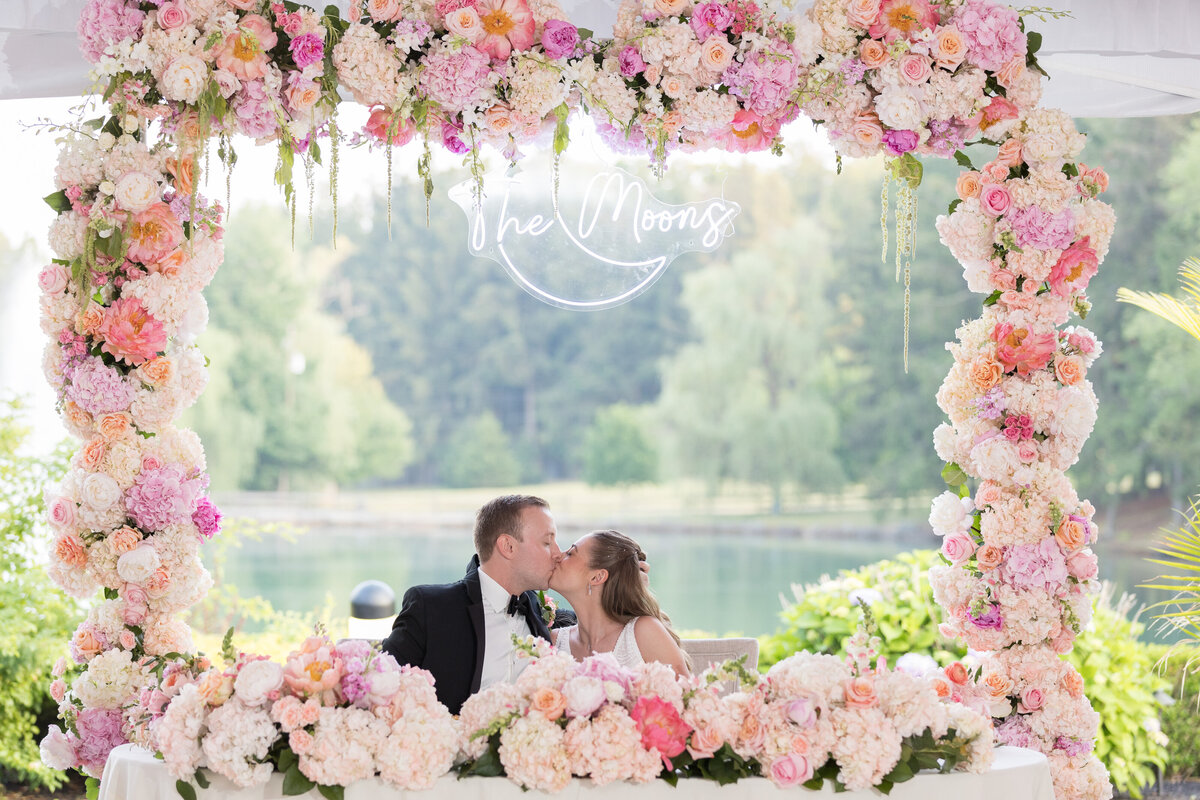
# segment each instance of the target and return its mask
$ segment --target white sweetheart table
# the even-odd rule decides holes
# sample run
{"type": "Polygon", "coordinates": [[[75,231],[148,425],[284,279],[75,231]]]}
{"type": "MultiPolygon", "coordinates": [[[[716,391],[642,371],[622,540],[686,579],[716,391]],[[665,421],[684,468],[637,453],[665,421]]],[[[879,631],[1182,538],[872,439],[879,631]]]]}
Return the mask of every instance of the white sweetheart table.
{"type": "MultiPolygon", "coordinates": [[[[587,779],[575,779],[559,794],[523,790],[506,778],[459,778],[450,775],[442,777],[430,791],[406,791],[395,789],[376,778],[358,782],[345,789],[345,800],[533,800],[541,798],[564,800],[755,800],[785,795],[817,797],[835,794],[830,784],[815,792],[798,787],[784,791],[763,778],[750,778],[722,787],[710,781],[696,779],[681,781],[677,789],[660,780],[638,785],[624,782],[597,787],[587,779]]],[[[991,771],[978,775],[957,772],[949,774],[923,773],[906,782],[896,785],[889,796],[892,800],[1053,800],[1054,796],[1047,758],[1039,753],[1021,748],[999,747],[991,771]]],[[[99,800],[171,800],[178,797],[174,782],[163,764],[149,752],[133,745],[123,745],[113,750],[108,759],[99,789],[99,800]]],[[[276,772],[265,786],[240,790],[226,779],[206,771],[211,787],[197,790],[198,800],[282,800],[282,775],[276,772]]],[[[877,800],[883,796],[873,789],[860,792],[845,792],[836,796],[843,800],[877,800]]],[[[304,800],[324,800],[315,789],[300,797],[304,800]]]]}

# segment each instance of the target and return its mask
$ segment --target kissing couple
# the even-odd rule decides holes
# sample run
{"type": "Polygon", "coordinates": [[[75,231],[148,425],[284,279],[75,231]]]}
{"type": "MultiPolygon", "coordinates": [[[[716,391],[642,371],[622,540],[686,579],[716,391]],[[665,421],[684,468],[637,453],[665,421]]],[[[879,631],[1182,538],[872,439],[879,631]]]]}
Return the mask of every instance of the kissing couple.
{"type": "Polygon", "coordinates": [[[547,501],[531,495],[506,495],[488,502],[477,512],[474,531],[475,554],[464,578],[452,584],[415,586],[406,591],[400,612],[381,648],[401,663],[423,668],[433,673],[438,699],[455,715],[470,695],[495,683],[513,681],[529,662],[519,657],[512,638],[534,635],[553,643],[557,650],[581,660],[595,653],[612,653],[621,665],[629,668],[649,660],[668,664],[679,674],[688,674],[689,665],[678,638],[648,587],[644,552],[631,538],[615,531],[595,531],[582,537],[563,552],[558,545],[556,526],[547,501]],[[537,595],[549,587],[565,597],[575,613],[560,611],[547,621],[537,595]]]}

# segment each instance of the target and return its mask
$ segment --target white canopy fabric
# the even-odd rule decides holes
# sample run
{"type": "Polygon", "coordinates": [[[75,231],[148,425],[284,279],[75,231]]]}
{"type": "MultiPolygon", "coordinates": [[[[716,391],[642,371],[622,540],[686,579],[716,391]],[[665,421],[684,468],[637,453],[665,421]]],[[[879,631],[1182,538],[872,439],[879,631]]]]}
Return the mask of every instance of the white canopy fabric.
{"type": "MultiPolygon", "coordinates": [[[[1116,117],[1185,114],[1200,110],[1200,3],[1195,0],[1047,0],[1057,9],[1071,13],[1071,18],[1045,20],[1027,18],[1027,26],[1044,34],[1039,58],[1050,76],[1043,105],[1061,108],[1078,117],[1116,117]]],[[[78,95],[88,90],[87,65],[79,54],[76,39],[76,23],[85,0],[0,0],[0,99],[78,95]]],[[[603,35],[610,34],[618,0],[568,0],[562,4],[574,21],[603,35]]],[[[801,0],[794,7],[803,8],[812,3],[801,0]]]]}

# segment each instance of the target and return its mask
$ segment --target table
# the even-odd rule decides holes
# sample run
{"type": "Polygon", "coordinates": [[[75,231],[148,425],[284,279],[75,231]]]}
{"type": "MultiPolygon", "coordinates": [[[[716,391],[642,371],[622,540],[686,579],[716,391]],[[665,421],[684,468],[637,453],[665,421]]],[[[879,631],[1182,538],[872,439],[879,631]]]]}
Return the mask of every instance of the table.
{"type": "MultiPolygon", "coordinates": [[[[443,776],[432,790],[405,792],[391,787],[377,779],[358,782],[346,788],[345,800],[534,800],[541,797],[562,800],[753,800],[784,795],[765,778],[751,778],[723,787],[704,780],[681,781],[677,789],[660,780],[640,785],[617,783],[597,788],[588,779],[575,779],[558,795],[524,790],[506,778],[471,777],[460,781],[453,775],[443,776]]],[[[958,772],[945,775],[921,774],[907,782],[896,785],[888,798],[902,800],[1055,800],[1047,758],[1036,751],[1000,746],[991,772],[979,775],[958,772]]],[[[133,745],[122,745],[111,752],[100,783],[99,800],[172,800],[179,797],[164,764],[149,752],[133,745]]],[[[240,790],[226,779],[205,771],[211,782],[207,790],[197,790],[199,800],[279,800],[282,796],[282,776],[276,772],[265,786],[240,790]]],[[[877,800],[883,796],[873,789],[862,792],[846,792],[836,796],[841,800],[877,800]]],[[[785,790],[798,797],[834,796],[833,788],[828,784],[816,793],[800,788],[785,790]]],[[[324,800],[315,789],[301,797],[306,800],[324,800]]]]}

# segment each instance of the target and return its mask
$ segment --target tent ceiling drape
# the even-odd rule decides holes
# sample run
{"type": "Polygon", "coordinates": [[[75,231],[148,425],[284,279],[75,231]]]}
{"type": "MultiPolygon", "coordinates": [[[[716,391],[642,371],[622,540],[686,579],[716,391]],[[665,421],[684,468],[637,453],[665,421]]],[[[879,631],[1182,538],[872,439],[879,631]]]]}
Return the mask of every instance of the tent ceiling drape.
{"type": "MultiPolygon", "coordinates": [[[[1184,114],[1200,110],[1200,3],[1192,0],[1057,0],[1053,7],[1071,13],[1071,19],[1030,20],[1030,27],[1043,32],[1042,63],[1053,78],[1048,84],[1043,105],[1062,108],[1077,117],[1100,116],[1116,117],[1184,114]]],[[[3,0],[0,4],[0,99],[78,95],[87,90],[87,65],[77,51],[75,24],[85,0],[3,0]]],[[[574,21],[603,35],[610,33],[617,0],[568,0],[562,4],[574,21]]],[[[798,2],[800,9],[811,3],[798,2]]]]}

